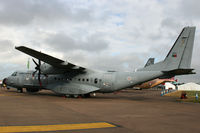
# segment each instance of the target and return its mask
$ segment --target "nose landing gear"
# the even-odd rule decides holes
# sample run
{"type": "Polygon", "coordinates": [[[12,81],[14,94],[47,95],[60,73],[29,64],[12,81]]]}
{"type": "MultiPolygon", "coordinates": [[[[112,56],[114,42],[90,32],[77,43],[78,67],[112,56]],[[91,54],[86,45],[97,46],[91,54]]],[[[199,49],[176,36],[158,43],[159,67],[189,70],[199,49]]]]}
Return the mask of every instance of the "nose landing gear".
{"type": "Polygon", "coordinates": [[[19,93],[23,93],[23,88],[17,88],[17,92],[19,93]]]}

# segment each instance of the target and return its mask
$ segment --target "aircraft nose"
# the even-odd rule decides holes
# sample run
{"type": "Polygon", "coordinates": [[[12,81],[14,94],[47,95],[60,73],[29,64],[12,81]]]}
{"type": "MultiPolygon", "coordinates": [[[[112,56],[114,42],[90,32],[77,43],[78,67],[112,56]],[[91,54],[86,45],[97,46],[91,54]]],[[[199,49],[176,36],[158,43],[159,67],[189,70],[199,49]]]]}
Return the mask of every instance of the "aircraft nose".
{"type": "Polygon", "coordinates": [[[6,78],[3,79],[3,84],[5,84],[5,86],[8,79],[6,78]]]}

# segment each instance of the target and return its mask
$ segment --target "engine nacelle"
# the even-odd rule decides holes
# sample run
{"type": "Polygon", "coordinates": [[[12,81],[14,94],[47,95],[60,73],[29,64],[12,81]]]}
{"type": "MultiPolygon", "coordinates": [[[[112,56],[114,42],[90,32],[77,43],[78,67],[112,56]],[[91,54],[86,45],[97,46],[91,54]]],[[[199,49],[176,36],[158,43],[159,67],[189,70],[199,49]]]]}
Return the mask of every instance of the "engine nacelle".
{"type": "Polygon", "coordinates": [[[65,72],[66,70],[65,69],[57,68],[51,65],[45,63],[41,65],[40,70],[41,68],[41,73],[44,74],[48,74],[46,75],[53,74],[61,74],[65,72]]]}

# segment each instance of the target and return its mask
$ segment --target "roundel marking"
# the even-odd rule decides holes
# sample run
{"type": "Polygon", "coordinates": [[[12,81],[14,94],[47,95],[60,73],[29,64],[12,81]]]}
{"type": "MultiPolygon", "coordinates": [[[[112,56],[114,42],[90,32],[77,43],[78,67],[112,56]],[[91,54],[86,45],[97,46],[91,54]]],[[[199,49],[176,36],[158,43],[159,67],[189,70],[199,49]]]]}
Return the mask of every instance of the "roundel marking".
{"type": "Polygon", "coordinates": [[[132,77],[128,76],[127,79],[129,81],[133,80],[132,79],[132,77]]]}

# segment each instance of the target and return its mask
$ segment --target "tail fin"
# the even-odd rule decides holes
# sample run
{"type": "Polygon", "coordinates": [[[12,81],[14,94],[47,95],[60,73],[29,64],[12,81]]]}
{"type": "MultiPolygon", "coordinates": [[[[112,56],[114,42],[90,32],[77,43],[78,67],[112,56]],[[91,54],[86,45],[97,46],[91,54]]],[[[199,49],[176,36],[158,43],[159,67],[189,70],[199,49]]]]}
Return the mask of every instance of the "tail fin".
{"type": "Polygon", "coordinates": [[[155,58],[149,58],[144,67],[150,66],[150,65],[154,64],[154,62],[155,58]]]}
{"type": "Polygon", "coordinates": [[[141,69],[139,70],[142,71],[162,71],[167,72],[174,71],[175,72],[179,71],[179,74],[190,74],[193,69],[190,68],[193,48],[195,32],[196,27],[185,27],[180,34],[175,42],[173,46],[169,52],[164,60],[153,65],[148,66],[141,69]]]}
{"type": "Polygon", "coordinates": [[[169,52],[164,61],[165,62],[168,64],[171,64],[166,68],[169,70],[176,68],[182,69],[186,69],[190,68],[192,55],[194,41],[195,31],[195,27],[185,27],[182,31],[178,38],[169,52]]]}

